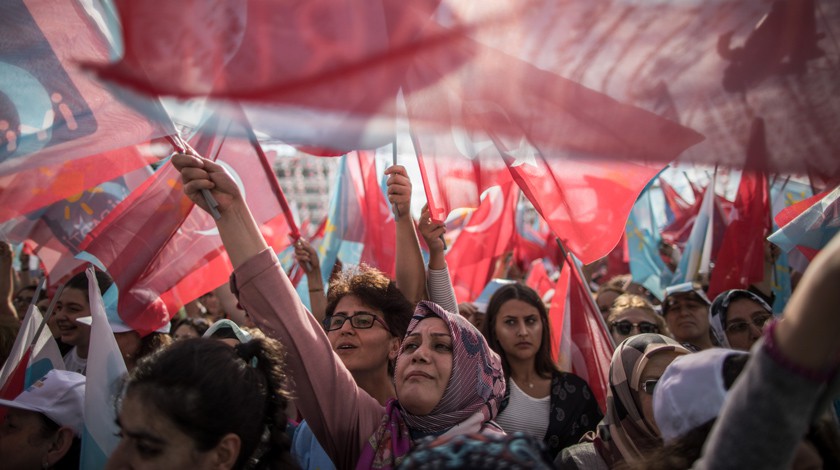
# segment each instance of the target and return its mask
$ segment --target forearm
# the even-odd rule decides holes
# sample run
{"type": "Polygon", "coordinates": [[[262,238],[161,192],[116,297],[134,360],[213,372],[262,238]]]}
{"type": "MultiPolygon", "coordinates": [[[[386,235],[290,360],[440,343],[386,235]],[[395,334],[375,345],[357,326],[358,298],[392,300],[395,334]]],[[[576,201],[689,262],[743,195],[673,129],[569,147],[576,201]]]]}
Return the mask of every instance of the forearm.
{"type": "Polygon", "coordinates": [[[413,303],[426,298],[425,285],[425,272],[424,263],[413,221],[407,212],[401,216],[396,224],[396,259],[395,264],[396,284],[405,297],[413,303]]]}
{"type": "Polygon", "coordinates": [[[793,363],[810,370],[823,371],[837,366],[840,355],[840,344],[837,340],[837,336],[840,331],[840,317],[837,313],[837,305],[840,305],[840,277],[840,236],[836,236],[810,266],[785,309],[784,318],[776,327],[776,340],[779,350],[793,363]]]}
{"type": "Polygon", "coordinates": [[[312,315],[322,324],[326,314],[326,294],[322,279],[322,274],[320,269],[314,269],[307,274],[307,280],[310,303],[310,308],[312,315]]]}
{"type": "Polygon", "coordinates": [[[7,263],[5,260],[0,265],[0,315],[11,316],[17,318],[17,314],[13,304],[14,281],[14,275],[10,258],[7,263]]]}
{"type": "Polygon", "coordinates": [[[267,244],[261,234],[258,226],[249,209],[243,200],[239,200],[223,213],[220,219],[216,221],[219,233],[234,269],[238,268],[246,261],[268,248],[267,244]]]}
{"type": "Polygon", "coordinates": [[[439,305],[446,310],[453,313],[459,313],[455,294],[447,266],[444,260],[442,269],[433,269],[431,262],[427,280],[429,296],[431,301],[439,305]]]}
{"type": "Polygon", "coordinates": [[[294,383],[297,406],[321,444],[339,468],[350,468],[355,464],[364,441],[376,429],[384,410],[375,400],[358,388],[352,376],[334,352],[322,327],[303,307],[293,287],[273,254],[264,251],[243,263],[235,272],[235,286],[238,290],[240,302],[263,332],[283,344],[286,354],[286,368],[294,383]]]}
{"type": "Polygon", "coordinates": [[[238,301],[231,291],[229,283],[226,283],[218,287],[213,292],[219,301],[222,309],[227,313],[229,318],[239,325],[245,324],[246,320],[246,312],[238,307],[238,301]]]}

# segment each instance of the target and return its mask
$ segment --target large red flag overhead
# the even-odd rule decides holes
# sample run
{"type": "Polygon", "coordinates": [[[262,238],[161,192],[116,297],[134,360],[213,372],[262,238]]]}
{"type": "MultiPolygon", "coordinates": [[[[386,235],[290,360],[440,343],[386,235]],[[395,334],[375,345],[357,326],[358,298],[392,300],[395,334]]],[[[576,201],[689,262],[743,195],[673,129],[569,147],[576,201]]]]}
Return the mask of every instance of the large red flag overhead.
{"type": "MultiPolygon", "coordinates": [[[[746,289],[750,284],[763,281],[764,275],[764,263],[765,239],[769,233],[770,209],[769,193],[766,175],[749,170],[743,172],[734,206],[733,217],[726,229],[720,249],[717,253],[708,291],[711,299],[727,289],[746,289]]],[[[763,120],[757,118],[754,122],[747,150],[749,160],[767,159],[767,152],[763,120]]]]}
{"type": "MultiPolygon", "coordinates": [[[[111,274],[119,288],[119,312],[124,321],[139,331],[153,331],[161,323],[160,310],[149,306],[159,297],[165,300],[171,315],[186,302],[221,285],[229,276],[231,269],[212,217],[192,204],[183,192],[180,176],[172,165],[165,165],[142,187],[137,190],[119,206],[87,237],[82,248],[111,274]]],[[[211,116],[191,144],[199,153],[208,157],[218,156],[217,161],[229,171],[239,186],[258,222],[262,224],[282,215],[283,211],[269,179],[276,176],[267,172],[250,142],[224,136],[228,126],[211,116]]],[[[284,247],[274,247],[278,252],[284,247]]]]}
{"type": "Polygon", "coordinates": [[[635,201],[648,182],[661,170],[660,166],[639,164],[628,162],[602,162],[582,160],[544,158],[523,141],[519,148],[505,151],[505,159],[513,178],[568,251],[572,252],[585,264],[591,263],[608,254],[622,237],[627,219],[635,201]]]}
{"type": "Polygon", "coordinates": [[[511,181],[501,186],[493,186],[483,194],[481,204],[473,214],[450,249],[446,256],[457,300],[462,302],[475,300],[492,277],[497,259],[510,249],[515,230],[515,207],[518,196],[518,192],[511,181]]]}
{"type": "MultiPolygon", "coordinates": [[[[83,61],[104,63],[109,57],[109,48],[102,34],[76,1],[10,0],[3,3],[3,13],[0,17],[0,93],[0,175],[37,168],[49,167],[55,172],[68,160],[85,157],[143,142],[172,132],[171,125],[156,100],[136,100],[145,105],[143,114],[126,106],[87,73],[79,70],[78,63],[83,61]],[[151,122],[146,116],[155,116],[151,122]]],[[[118,175],[113,174],[98,178],[101,183],[118,175]]],[[[77,188],[74,194],[95,184],[77,188]]],[[[71,173],[68,178],[79,179],[71,173]]]]}

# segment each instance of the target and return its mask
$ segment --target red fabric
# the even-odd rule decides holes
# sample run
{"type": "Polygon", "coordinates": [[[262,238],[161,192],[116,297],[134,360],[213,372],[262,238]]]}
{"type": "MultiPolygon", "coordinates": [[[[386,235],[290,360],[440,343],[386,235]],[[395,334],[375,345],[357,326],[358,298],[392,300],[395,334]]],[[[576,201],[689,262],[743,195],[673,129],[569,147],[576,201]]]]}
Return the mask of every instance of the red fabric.
{"type": "Polygon", "coordinates": [[[92,156],[65,161],[54,166],[44,166],[0,177],[0,222],[27,214],[65,199],[75,199],[86,190],[143,167],[150,163],[146,153],[140,147],[131,146],[106,152],[92,156]]]}
{"type": "MultiPolygon", "coordinates": [[[[159,295],[166,303],[170,315],[174,314],[183,304],[223,284],[231,271],[212,216],[194,206],[184,194],[180,176],[172,165],[167,164],[112,212],[86,239],[82,248],[100,261],[114,279],[119,289],[119,312],[124,321],[139,332],[153,331],[166,319],[158,318],[159,311],[149,307],[159,295]]],[[[253,147],[249,142],[232,138],[223,139],[214,135],[219,122],[209,121],[191,144],[201,155],[211,157],[219,155],[217,162],[225,166],[239,186],[257,222],[261,224],[281,215],[282,209],[277,199],[271,196],[274,190],[268,180],[275,176],[266,174],[253,147]]],[[[272,247],[278,251],[285,247],[272,247]]]]}
{"type": "Polygon", "coordinates": [[[788,224],[794,219],[801,214],[828,195],[833,190],[831,189],[815,195],[782,209],[774,218],[776,223],[780,228],[788,224]]]}
{"type": "MultiPolygon", "coordinates": [[[[32,352],[32,346],[30,345],[19,362],[0,389],[0,399],[7,400],[13,400],[23,392],[26,378],[26,372],[32,352]]],[[[0,426],[5,420],[6,415],[9,409],[4,406],[0,408],[0,426]]]]}
{"type": "MultiPolygon", "coordinates": [[[[770,228],[769,224],[770,202],[766,174],[750,171],[743,171],[734,207],[733,217],[724,234],[721,246],[715,257],[715,265],[712,271],[708,293],[711,299],[728,289],[746,289],[750,284],[763,281],[764,275],[764,244],[770,228]]],[[[767,150],[765,140],[764,122],[756,118],[747,151],[749,160],[766,159],[767,150]]]]}
{"type": "Polygon", "coordinates": [[[435,0],[408,2],[397,0],[370,1],[366,0],[287,2],[260,0],[219,2],[150,0],[142,2],[116,1],[124,34],[125,56],[119,63],[98,68],[99,75],[153,95],[208,96],[310,107],[314,109],[347,110],[362,116],[369,116],[379,110],[383,103],[392,104],[404,75],[419,55],[437,67],[457,67],[459,57],[453,57],[448,46],[460,37],[430,22],[430,17],[439,2],[435,0]]]}
{"type": "Polygon", "coordinates": [[[491,186],[503,184],[511,179],[491,141],[474,142],[469,135],[453,128],[451,132],[439,136],[434,133],[412,134],[412,140],[432,220],[438,222],[444,221],[453,210],[461,208],[478,208],[481,194],[491,186]]]}
{"type": "Polygon", "coordinates": [[[541,259],[536,259],[530,266],[530,270],[525,281],[526,284],[537,292],[541,298],[553,287],[553,283],[550,278],[541,259]]]}
{"type": "MultiPolygon", "coordinates": [[[[0,30],[3,34],[0,52],[9,75],[5,77],[0,100],[0,175],[40,168],[58,169],[67,162],[146,141],[169,133],[171,125],[152,122],[145,116],[155,116],[161,123],[166,121],[158,103],[136,100],[134,104],[145,105],[143,114],[114,98],[110,91],[88,73],[79,70],[78,63],[83,61],[101,63],[109,61],[109,53],[102,35],[76,2],[10,0],[3,3],[3,13],[0,17],[0,30]]],[[[101,182],[116,176],[106,164],[98,170],[100,176],[90,175],[101,182]]],[[[74,192],[59,191],[58,197],[63,198],[86,189],[76,186],[74,192]]],[[[77,182],[81,177],[70,173],[67,182],[77,182]]]]}
{"type": "Polygon", "coordinates": [[[661,167],[621,162],[601,162],[577,160],[545,159],[531,150],[523,143],[521,148],[506,154],[506,161],[513,178],[536,209],[548,223],[555,235],[562,241],[565,248],[576,255],[585,264],[590,264],[608,254],[616,245],[624,232],[626,221],[635,201],[648,182],[660,171],[661,167]]]}
{"type": "MultiPolygon", "coordinates": [[[[5,236],[9,242],[25,243],[33,248],[33,253],[38,256],[45,271],[53,283],[77,273],[84,262],[73,257],[80,252],[79,247],[87,235],[133,190],[142,184],[152,174],[149,168],[141,168],[111,180],[84,190],[31,213],[6,222],[5,236]]],[[[99,165],[107,166],[106,161],[99,165]]]]}
{"type": "Polygon", "coordinates": [[[570,261],[563,264],[560,278],[557,282],[549,313],[549,321],[551,326],[552,352],[557,354],[556,358],[563,370],[570,370],[585,380],[592,390],[602,410],[606,410],[606,398],[608,387],[608,373],[614,348],[589,291],[570,261]]]}
{"type": "Polygon", "coordinates": [[[496,259],[508,251],[515,231],[515,207],[518,194],[512,182],[501,186],[492,187],[485,192],[479,207],[472,215],[467,225],[453,244],[446,256],[458,302],[472,301],[476,299],[492,276],[496,265],[496,259]]]}
{"type": "Polygon", "coordinates": [[[673,187],[661,178],[659,180],[660,186],[663,192],[666,202],[674,215],[675,219],[679,219],[683,218],[686,211],[690,210],[693,206],[684,200],[673,187]]]}
{"type": "MultiPolygon", "coordinates": [[[[374,154],[370,152],[358,152],[357,164],[361,181],[363,198],[359,202],[363,209],[362,213],[363,217],[359,222],[364,225],[364,235],[363,239],[364,247],[361,258],[361,262],[375,266],[391,278],[395,278],[396,240],[396,223],[390,206],[381,189],[377,176],[374,154]]],[[[402,214],[403,217],[410,217],[410,214],[402,214]]],[[[354,163],[348,162],[348,166],[354,163]]]]}

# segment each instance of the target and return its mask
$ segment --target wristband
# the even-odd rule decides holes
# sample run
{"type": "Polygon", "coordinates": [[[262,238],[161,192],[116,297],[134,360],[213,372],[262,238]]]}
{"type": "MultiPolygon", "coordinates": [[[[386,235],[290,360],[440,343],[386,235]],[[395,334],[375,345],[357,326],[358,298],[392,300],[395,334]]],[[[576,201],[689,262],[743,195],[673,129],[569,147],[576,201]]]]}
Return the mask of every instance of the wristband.
{"type": "Polygon", "coordinates": [[[778,365],[790,372],[803,378],[819,383],[827,382],[836,375],[837,369],[836,365],[820,371],[799,365],[790,360],[779,348],[776,342],[775,333],[776,328],[779,322],[774,320],[765,330],[763,348],[767,355],[778,365]]]}

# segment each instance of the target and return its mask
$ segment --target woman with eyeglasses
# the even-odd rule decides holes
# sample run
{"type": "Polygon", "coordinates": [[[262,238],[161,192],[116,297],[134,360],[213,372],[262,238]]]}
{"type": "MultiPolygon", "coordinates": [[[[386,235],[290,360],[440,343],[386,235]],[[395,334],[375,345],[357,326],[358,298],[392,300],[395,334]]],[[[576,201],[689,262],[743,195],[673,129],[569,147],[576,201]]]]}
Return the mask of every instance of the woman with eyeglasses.
{"type": "Polygon", "coordinates": [[[485,335],[491,348],[500,355],[507,382],[506,394],[496,421],[508,433],[521,432],[543,441],[552,460],[565,447],[576,444],[586,432],[594,430],[603,415],[587,383],[576,375],[558,369],[551,356],[550,332],[547,311],[538,294],[528,286],[517,283],[504,285],[495,292],[488,303],[485,328],[485,335]]]}
{"type": "MultiPolygon", "coordinates": [[[[340,349],[350,356],[356,344],[348,340],[339,340],[334,348],[323,326],[303,306],[277,258],[265,241],[237,185],[222,166],[196,155],[176,154],[171,160],[182,176],[185,194],[205,211],[210,209],[202,190],[211,192],[220,216],[215,222],[235,270],[230,283],[241,304],[265,334],[280,341],[286,347],[288,371],[293,381],[299,410],[337,468],[396,468],[416,443],[427,437],[478,433],[496,435],[504,433],[493,421],[504,393],[505,386],[500,359],[487,345],[482,334],[460,315],[449,313],[433,303],[422,301],[417,305],[395,358],[394,388],[397,399],[384,406],[359,386],[336,350],[340,349]]],[[[355,316],[371,312],[362,303],[348,300],[339,312],[337,304],[325,329],[340,327],[369,326],[358,331],[382,333],[381,322],[355,316]]]]}
{"type": "Polygon", "coordinates": [[[656,312],[651,304],[641,296],[630,294],[622,294],[613,303],[607,322],[615,344],[619,344],[627,338],[634,335],[645,333],[668,334],[664,319],[656,312]]]}
{"type": "Polygon", "coordinates": [[[653,416],[653,393],[658,380],[672,361],[681,355],[688,354],[688,350],[671,338],[658,334],[647,333],[631,336],[619,344],[614,353],[610,365],[606,415],[596,432],[587,433],[579,444],[566,448],[555,461],[555,466],[560,469],[601,469],[624,468],[640,461],[649,450],[661,447],[662,441],[653,416]]]}
{"type": "Polygon", "coordinates": [[[749,351],[753,345],[761,336],[765,325],[773,316],[772,308],[759,296],[747,290],[734,289],[723,292],[717,296],[710,307],[710,324],[712,332],[721,346],[738,350],[749,351]]]}

